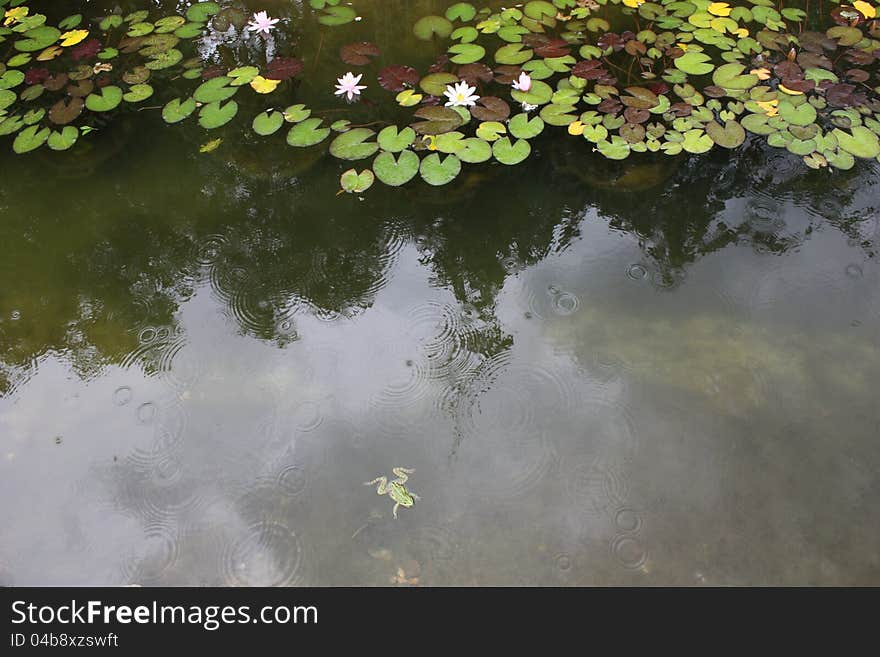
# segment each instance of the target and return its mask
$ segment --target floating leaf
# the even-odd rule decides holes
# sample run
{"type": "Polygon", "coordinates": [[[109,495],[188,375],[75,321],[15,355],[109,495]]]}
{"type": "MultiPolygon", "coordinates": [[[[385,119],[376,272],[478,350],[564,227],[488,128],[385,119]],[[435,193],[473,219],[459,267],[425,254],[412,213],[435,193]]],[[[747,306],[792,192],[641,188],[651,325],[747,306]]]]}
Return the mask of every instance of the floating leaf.
{"type": "Polygon", "coordinates": [[[778,110],[779,114],[785,121],[794,125],[803,126],[809,125],[815,122],[817,118],[817,114],[815,108],[810,104],[805,102],[797,106],[787,101],[778,103],[778,110]]]}
{"type": "Polygon", "coordinates": [[[323,14],[319,17],[318,21],[323,25],[330,26],[336,26],[346,24],[354,20],[357,16],[356,12],[353,8],[346,6],[327,6],[322,10],[323,14]]]}
{"type": "Polygon", "coordinates": [[[414,142],[416,135],[415,131],[409,127],[405,127],[400,131],[397,126],[392,125],[386,127],[379,132],[377,137],[377,141],[381,149],[390,152],[399,152],[409,147],[414,142]]]}
{"type": "Polygon", "coordinates": [[[230,80],[229,85],[234,87],[241,86],[248,84],[259,75],[259,69],[254,66],[242,66],[230,70],[226,75],[230,80]]]}
{"type": "Polygon", "coordinates": [[[457,176],[461,169],[461,162],[456,155],[449,155],[444,159],[437,153],[432,153],[422,160],[419,171],[422,178],[429,184],[435,186],[441,186],[450,182],[457,176]]]}
{"type": "Polygon", "coordinates": [[[512,136],[518,139],[530,139],[535,137],[543,131],[544,127],[544,123],[541,118],[537,117],[529,118],[528,114],[522,113],[513,117],[507,125],[512,136]]]}
{"type": "Polygon", "coordinates": [[[372,171],[368,169],[364,170],[359,173],[354,169],[349,169],[341,174],[340,179],[341,188],[346,192],[351,193],[361,193],[367,190],[374,183],[375,177],[372,171]]]}
{"type": "Polygon", "coordinates": [[[14,44],[15,49],[22,52],[33,52],[38,50],[42,50],[55,43],[61,35],[60,30],[49,26],[41,26],[24,32],[24,38],[17,41],[14,44]]]}
{"type": "Polygon", "coordinates": [[[289,57],[277,57],[268,63],[266,77],[270,79],[283,81],[291,78],[299,74],[302,70],[304,65],[302,61],[298,59],[289,57]]]}
{"type": "Polygon", "coordinates": [[[730,120],[726,121],[723,127],[717,122],[713,120],[706,124],[705,131],[714,143],[725,148],[732,149],[738,147],[744,143],[745,139],[745,131],[743,127],[734,120],[730,120]]]}
{"type": "Polygon", "coordinates": [[[523,64],[531,59],[533,55],[533,51],[524,47],[523,43],[512,43],[503,46],[496,51],[494,56],[497,63],[507,65],[519,65],[523,64]]]}
{"type": "Polygon", "coordinates": [[[451,21],[458,20],[462,22],[470,22],[476,15],[477,11],[475,7],[469,3],[465,2],[458,2],[447,9],[445,13],[446,18],[451,21]]]}
{"type": "Polygon", "coordinates": [[[79,137],[79,129],[73,126],[66,126],[59,131],[52,131],[47,140],[47,144],[50,149],[57,151],[67,150],[73,146],[79,137]]]}
{"type": "Polygon", "coordinates": [[[250,81],[250,85],[254,91],[260,94],[267,94],[273,92],[281,82],[279,80],[268,79],[258,75],[250,81]]]}
{"type": "Polygon", "coordinates": [[[238,88],[230,86],[232,81],[230,77],[222,76],[210,79],[200,85],[193,94],[193,98],[200,103],[208,103],[225,100],[232,97],[237,92],[238,88]]]}
{"type": "Polygon", "coordinates": [[[421,94],[416,93],[411,89],[407,89],[397,94],[396,98],[395,98],[399,105],[405,107],[409,107],[417,105],[422,101],[423,97],[421,94]]]}
{"type": "Polygon", "coordinates": [[[418,155],[411,151],[403,150],[397,158],[390,152],[382,152],[375,158],[372,168],[377,178],[386,185],[393,186],[400,186],[410,181],[418,173],[420,161],[418,155]]]}
{"type": "Polygon", "coordinates": [[[698,154],[708,152],[712,147],[714,142],[710,136],[700,129],[692,129],[684,132],[684,139],[682,142],[682,148],[686,151],[694,154],[698,154]]]}
{"type": "Polygon", "coordinates": [[[864,126],[854,126],[850,128],[851,134],[844,131],[836,127],[832,133],[836,138],[841,149],[850,154],[856,157],[864,159],[871,159],[880,156],[880,142],[877,135],[864,126]]]}
{"type": "Polygon", "coordinates": [[[284,110],[283,115],[286,122],[297,123],[303,121],[310,116],[312,111],[303,104],[296,104],[290,106],[284,110]]]}
{"type": "Polygon", "coordinates": [[[380,53],[379,47],[374,43],[365,41],[348,44],[344,46],[340,49],[340,57],[343,62],[355,66],[363,66],[369,64],[372,57],[378,57],[380,53]]]}
{"type": "Polygon", "coordinates": [[[491,96],[484,96],[479,99],[478,104],[470,109],[470,113],[476,118],[485,121],[502,121],[507,119],[510,114],[510,106],[503,100],[499,98],[491,96]]]}
{"type": "Polygon", "coordinates": [[[151,70],[161,70],[169,68],[179,63],[183,58],[182,52],[176,49],[171,49],[167,51],[157,54],[144,65],[151,70]]]}
{"type": "Polygon", "coordinates": [[[268,110],[257,115],[252,123],[252,128],[258,135],[267,136],[275,133],[280,129],[284,122],[284,115],[278,111],[268,110]]]}
{"type": "Polygon", "coordinates": [[[420,87],[427,93],[434,96],[442,96],[448,85],[459,83],[459,78],[453,74],[441,72],[428,74],[420,80],[420,87]]]}
{"type": "Polygon", "coordinates": [[[200,2],[190,6],[186,12],[186,16],[187,20],[200,23],[205,23],[212,16],[218,13],[222,7],[216,2],[200,2]]]}
{"type": "Polygon", "coordinates": [[[456,152],[456,156],[462,161],[470,163],[480,163],[489,160],[492,156],[492,149],[490,143],[478,138],[474,137],[461,140],[462,148],[456,152]]]}
{"type": "Polygon", "coordinates": [[[58,100],[50,109],[48,115],[50,121],[57,125],[66,125],[70,123],[80,116],[85,104],[83,99],[78,97],[58,100]]]}
{"type": "Polygon", "coordinates": [[[39,128],[41,126],[33,125],[19,132],[13,143],[13,151],[18,154],[26,153],[35,150],[44,144],[48,138],[51,132],[49,128],[39,128]]]}
{"type": "Polygon", "coordinates": [[[126,102],[133,103],[141,102],[146,99],[152,96],[154,91],[152,86],[145,84],[136,84],[131,86],[128,92],[123,95],[123,98],[126,102]]]}
{"type": "Polygon", "coordinates": [[[81,42],[89,35],[89,31],[84,29],[73,30],[60,35],[60,45],[63,47],[67,47],[75,45],[81,42]]]}
{"type": "Polygon", "coordinates": [[[310,118],[302,121],[293,126],[288,133],[286,141],[290,145],[296,147],[308,147],[319,143],[325,139],[331,132],[330,128],[321,128],[322,120],[318,118],[310,118]]]}
{"type": "Polygon", "coordinates": [[[413,32],[418,39],[428,41],[432,40],[435,36],[439,38],[446,38],[451,34],[454,28],[453,24],[447,19],[443,17],[434,15],[429,15],[418,20],[413,27],[413,32]]]}
{"type": "Polygon", "coordinates": [[[206,129],[214,129],[223,126],[234,118],[238,111],[238,105],[234,100],[230,100],[221,105],[221,101],[214,101],[203,106],[199,112],[199,124],[206,129]]]}
{"type": "Polygon", "coordinates": [[[383,68],[378,75],[378,81],[381,87],[388,91],[397,92],[402,91],[408,87],[413,87],[419,82],[420,76],[417,70],[409,66],[395,65],[383,68]]]}
{"type": "Polygon", "coordinates": [[[715,66],[710,63],[710,57],[705,53],[694,51],[690,51],[674,60],[674,66],[685,73],[692,75],[701,75],[706,74],[714,70],[715,66]]]}
{"type": "Polygon", "coordinates": [[[437,106],[429,106],[418,109],[415,114],[415,117],[425,119],[425,121],[413,124],[412,127],[416,132],[422,135],[436,135],[454,130],[463,123],[463,119],[457,112],[450,108],[437,106]]]}
{"type": "Polygon", "coordinates": [[[95,112],[106,112],[115,109],[121,102],[123,98],[123,92],[121,88],[112,85],[101,88],[97,93],[88,94],[85,103],[86,108],[95,112]]]}
{"type": "Polygon", "coordinates": [[[9,90],[0,90],[0,112],[11,106],[17,99],[17,95],[13,91],[9,90]]]}
{"type": "Polygon", "coordinates": [[[513,143],[506,136],[492,144],[493,157],[501,163],[507,165],[515,165],[525,160],[531,152],[531,147],[528,141],[520,139],[513,143]]]}
{"type": "MultiPolygon", "coordinates": [[[[627,158],[631,151],[630,144],[620,137],[615,135],[609,140],[602,140],[597,143],[597,150],[604,156],[613,160],[622,160],[627,158]]],[[[585,130],[585,137],[587,133],[585,130]]]]}
{"type": "Polygon", "coordinates": [[[192,114],[196,107],[196,102],[194,98],[190,97],[183,101],[177,98],[167,103],[163,109],[162,113],[162,117],[165,122],[171,124],[182,121],[192,114]]]}
{"type": "Polygon", "coordinates": [[[452,55],[451,62],[458,64],[471,64],[479,61],[485,56],[486,52],[483,47],[472,43],[462,43],[451,46],[448,51],[452,55]]]}
{"type": "Polygon", "coordinates": [[[332,155],[338,159],[351,160],[359,160],[373,155],[379,148],[379,143],[365,141],[377,133],[368,128],[355,128],[339,135],[332,141],[329,150],[332,155]]]}

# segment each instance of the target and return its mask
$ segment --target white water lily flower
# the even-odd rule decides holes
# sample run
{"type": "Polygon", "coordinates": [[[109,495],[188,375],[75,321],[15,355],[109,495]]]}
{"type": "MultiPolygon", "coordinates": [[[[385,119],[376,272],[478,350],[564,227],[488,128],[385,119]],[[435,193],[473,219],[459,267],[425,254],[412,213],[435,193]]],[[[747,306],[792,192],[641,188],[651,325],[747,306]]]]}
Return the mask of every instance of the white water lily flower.
{"type": "Polygon", "coordinates": [[[364,85],[358,85],[362,77],[362,74],[354,76],[352,72],[348,72],[342,77],[337,79],[335,95],[347,95],[347,100],[350,101],[354,100],[355,96],[359,96],[362,90],[368,88],[364,85]]]}
{"type": "Polygon", "coordinates": [[[266,11],[262,11],[254,14],[247,26],[248,30],[259,33],[263,32],[268,35],[272,29],[275,29],[275,24],[279,22],[280,19],[274,19],[269,17],[266,11]]]}
{"type": "Polygon", "coordinates": [[[528,92],[531,88],[532,84],[532,80],[530,76],[525,72],[521,72],[519,78],[513,81],[512,86],[515,90],[518,90],[524,92],[528,92]]]}
{"type": "Polygon", "coordinates": [[[448,85],[444,94],[450,100],[444,104],[447,106],[459,106],[470,107],[475,105],[480,96],[475,95],[476,87],[469,87],[466,81],[462,81],[454,85],[448,85]]]}

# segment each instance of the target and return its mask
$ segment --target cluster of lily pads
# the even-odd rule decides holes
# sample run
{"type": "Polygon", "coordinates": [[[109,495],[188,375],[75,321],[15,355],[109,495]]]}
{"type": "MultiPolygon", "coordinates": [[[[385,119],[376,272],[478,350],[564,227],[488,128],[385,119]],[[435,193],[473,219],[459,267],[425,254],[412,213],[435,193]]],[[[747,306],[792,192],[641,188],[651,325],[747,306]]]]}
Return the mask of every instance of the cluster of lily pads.
{"type": "MultiPolygon", "coordinates": [[[[440,15],[423,16],[412,27],[415,38],[441,45],[445,52],[423,71],[409,65],[383,61],[378,45],[364,41],[347,44],[337,55],[353,69],[335,81],[337,102],[359,102],[377,84],[386,101],[413,113],[405,124],[387,122],[379,131],[341,118],[329,124],[303,102],[261,111],[250,121],[254,133],[266,138],[286,128],[286,141],[291,147],[308,148],[330,139],[329,154],[346,162],[373,158],[369,168],[347,170],[341,177],[342,190],[360,194],[376,181],[399,187],[418,176],[433,186],[453,181],[463,166],[493,160],[505,165],[519,164],[533,152],[531,142],[549,126],[559,128],[560,138],[582,139],[603,156],[620,161],[632,153],[699,154],[716,147],[735,150],[753,134],[802,158],[811,168],[851,169],[857,159],[880,159],[880,81],[877,76],[880,35],[876,6],[864,0],[828,4],[829,11],[789,6],[769,0],[745,0],[735,3],[700,0],[532,0],[513,7],[494,10],[459,1],[440,15]]],[[[301,73],[304,62],[292,56],[275,56],[262,67],[247,65],[226,69],[183,54],[180,43],[200,37],[207,24],[270,35],[279,22],[262,12],[252,16],[214,2],[193,3],[184,13],[151,20],[147,11],[107,16],[84,27],[82,15],[69,16],[52,28],[41,14],[31,14],[22,0],[0,0],[5,12],[0,41],[12,42],[13,54],[0,65],[0,135],[15,135],[13,150],[24,153],[45,144],[54,149],[69,148],[91,124],[80,115],[108,113],[122,104],[136,105],[154,94],[150,76],[162,72],[197,83],[190,95],[165,101],[161,115],[170,124],[194,116],[209,131],[229,123],[240,111],[234,96],[247,86],[257,94],[297,93],[295,86],[281,84],[301,73]]],[[[309,0],[320,24],[333,27],[358,20],[355,9],[339,0],[309,0]]],[[[202,150],[217,148],[217,138],[202,150]]]]}

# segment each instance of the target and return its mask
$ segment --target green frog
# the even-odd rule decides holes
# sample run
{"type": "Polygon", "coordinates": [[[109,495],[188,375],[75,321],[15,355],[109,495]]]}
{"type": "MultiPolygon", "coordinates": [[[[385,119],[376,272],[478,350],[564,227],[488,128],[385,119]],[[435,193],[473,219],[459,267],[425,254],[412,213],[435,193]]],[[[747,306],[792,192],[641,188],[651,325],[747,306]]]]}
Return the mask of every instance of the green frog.
{"type": "Polygon", "coordinates": [[[397,519],[397,510],[401,505],[408,508],[414,506],[414,500],[422,499],[419,496],[408,490],[404,484],[408,479],[408,475],[414,473],[415,469],[408,469],[400,467],[395,467],[392,471],[397,478],[393,480],[389,483],[387,477],[383,476],[377,478],[364,484],[369,486],[378,483],[377,494],[381,495],[388,494],[395,503],[393,510],[393,517],[397,519]]]}

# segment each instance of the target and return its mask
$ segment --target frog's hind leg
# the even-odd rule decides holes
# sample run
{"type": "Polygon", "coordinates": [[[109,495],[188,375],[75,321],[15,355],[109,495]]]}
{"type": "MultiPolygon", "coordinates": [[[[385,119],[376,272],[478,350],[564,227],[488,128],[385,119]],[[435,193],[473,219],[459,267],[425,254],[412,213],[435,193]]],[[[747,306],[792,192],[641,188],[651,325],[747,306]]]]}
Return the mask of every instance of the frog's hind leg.
{"type": "Polygon", "coordinates": [[[370,486],[378,483],[377,491],[376,491],[378,495],[383,495],[387,493],[387,478],[383,476],[375,479],[371,481],[363,483],[366,486],[370,486]]]}
{"type": "Polygon", "coordinates": [[[394,519],[398,519],[398,514],[397,512],[400,505],[400,503],[395,503],[395,504],[392,511],[394,519]]]}
{"type": "Polygon", "coordinates": [[[396,483],[406,483],[409,474],[412,474],[416,471],[413,469],[409,469],[400,467],[396,467],[391,471],[397,476],[396,483]]]}

